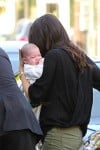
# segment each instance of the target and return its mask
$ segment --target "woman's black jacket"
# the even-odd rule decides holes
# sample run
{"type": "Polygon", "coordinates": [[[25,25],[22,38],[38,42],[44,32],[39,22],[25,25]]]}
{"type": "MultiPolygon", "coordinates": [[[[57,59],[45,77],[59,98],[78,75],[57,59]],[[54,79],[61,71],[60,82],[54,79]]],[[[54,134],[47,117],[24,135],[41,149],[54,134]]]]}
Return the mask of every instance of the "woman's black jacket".
{"type": "Polygon", "coordinates": [[[90,59],[88,61],[94,66],[91,68],[86,67],[83,73],[79,73],[78,71],[75,63],[67,51],[60,49],[51,49],[46,55],[44,60],[44,64],[43,73],[40,79],[37,80],[34,84],[30,85],[29,90],[29,96],[31,100],[34,104],[38,103],[42,104],[42,107],[40,115],[40,124],[43,131],[45,135],[48,130],[49,130],[54,127],[69,128],[67,127],[75,126],[79,126],[82,130],[83,136],[85,135],[87,128],[87,126],[90,120],[91,111],[93,100],[93,88],[100,90],[100,71],[90,59]]]}

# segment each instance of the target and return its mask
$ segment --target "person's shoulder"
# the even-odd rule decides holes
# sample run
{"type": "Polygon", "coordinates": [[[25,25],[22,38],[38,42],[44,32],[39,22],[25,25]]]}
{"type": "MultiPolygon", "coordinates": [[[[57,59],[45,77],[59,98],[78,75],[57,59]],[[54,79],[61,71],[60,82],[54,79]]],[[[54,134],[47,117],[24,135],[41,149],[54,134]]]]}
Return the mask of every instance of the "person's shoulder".
{"type": "Polygon", "coordinates": [[[61,50],[63,49],[55,48],[57,49],[52,49],[48,51],[46,55],[53,55],[58,54],[63,51],[61,50]]]}
{"type": "Polygon", "coordinates": [[[0,46],[0,55],[5,54],[5,52],[0,46]]]}
{"type": "Polygon", "coordinates": [[[7,58],[8,60],[8,56],[6,52],[5,53],[5,49],[4,51],[0,46],[0,56],[3,57],[7,58]]]}
{"type": "Polygon", "coordinates": [[[52,49],[49,51],[48,51],[46,55],[49,56],[47,55],[52,56],[64,56],[64,55],[68,56],[69,55],[67,51],[68,50],[66,50],[59,48],[55,48],[57,49],[52,49]]]}
{"type": "Polygon", "coordinates": [[[48,51],[45,56],[45,60],[47,58],[54,59],[52,58],[56,59],[57,53],[57,49],[52,49],[48,51]]]}
{"type": "Polygon", "coordinates": [[[49,62],[50,61],[50,62],[52,61],[53,62],[54,61],[55,63],[61,59],[61,61],[65,54],[62,49],[56,48],[56,49],[52,49],[46,53],[45,57],[46,61],[48,61],[49,62]],[[50,60],[51,60],[51,61],[50,60]]]}

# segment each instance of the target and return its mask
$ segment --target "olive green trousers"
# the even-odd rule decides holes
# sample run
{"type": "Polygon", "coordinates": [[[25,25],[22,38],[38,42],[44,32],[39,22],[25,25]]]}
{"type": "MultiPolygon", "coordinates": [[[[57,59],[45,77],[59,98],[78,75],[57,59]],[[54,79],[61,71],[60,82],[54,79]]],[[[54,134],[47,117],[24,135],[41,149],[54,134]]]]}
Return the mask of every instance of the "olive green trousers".
{"type": "Polygon", "coordinates": [[[49,131],[46,136],[44,141],[42,150],[79,150],[80,145],[81,147],[82,139],[82,132],[79,127],[73,127],[69,128],[54,128],[49,131]]]}

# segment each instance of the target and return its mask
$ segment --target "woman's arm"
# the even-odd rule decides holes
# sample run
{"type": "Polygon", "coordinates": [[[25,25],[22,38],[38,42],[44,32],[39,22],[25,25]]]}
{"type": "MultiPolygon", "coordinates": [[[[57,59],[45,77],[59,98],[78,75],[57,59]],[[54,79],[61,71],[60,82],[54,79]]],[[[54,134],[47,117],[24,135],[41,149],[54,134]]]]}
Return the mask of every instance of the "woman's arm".
{"type": "Polygon", "coordinates": [[[95,66],[92,70],[93,74],[92,72],[93,76],[93,87],[98,90],[100,91],[100,68],[96,67],[95,66]]]}
{"type": "Polygon", "coordinates": [[[57,52],[54,50],[52,50],[48,52],[45,57],[44,62],[43,71],[42,76],[38,79],[37,79],[35,83],[30,85],[28,90],[29,96],[29,97],[31,100],[32,101],[35,103],[43,103],[48,101],[47,99],[48,95],[50,92],[53,84],[55,80],[55,75],[57,67],[57,52]]]}
{"type": "Polygon", "coordinates": [[[92,75],[92,79],[93,83],[92,81],[93,85],[93,89],[94,88],[100,91],[100,69],[92,59],[91,59],[87,56],[86,56],[89,64],[91,65],[92,75]]]}

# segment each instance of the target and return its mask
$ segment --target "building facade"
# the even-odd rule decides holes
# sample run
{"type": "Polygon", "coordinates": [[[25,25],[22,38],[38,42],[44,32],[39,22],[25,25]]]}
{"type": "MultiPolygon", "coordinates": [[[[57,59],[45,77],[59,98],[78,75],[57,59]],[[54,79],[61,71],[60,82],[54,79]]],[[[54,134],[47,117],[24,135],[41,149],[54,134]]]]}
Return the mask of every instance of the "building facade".
{"type": "Polygon", "coordinates": [[[74,10],[75,14],[74,19],[75,23],[74,21],[74,41],[78,41],[83,47],[83,48],[88,55],[92,57],[100,57],[100,18],[99,20],[100,16],[100,1],[98,0],[74,0],[74,8],[75,8],[74,10]]]}
{"type": "Polygon", "coordinates": [[[57,16],[64,26],[68,33],[70,37],[75,43],[79,44],[88,55],[92,57],[100,57],[100,12],[100,0],[52,0],[0,0],[0,33],[5,32],[11,33],[18,19],[22,17],[28,18],[33,20],[38,17],[46,13],[51,13],[57,16]]]}
{"type": "Polygon", "coordinates": [[[63,0],[63,2],[60,1],[62,0],[43,0],[41,3],[41,0],[36,0],[37,4],[37,16],[40,16],[46,13],[51,13],[57,16],[64,26],[69,32],[70,29],[70,0],[63,0]]]}

